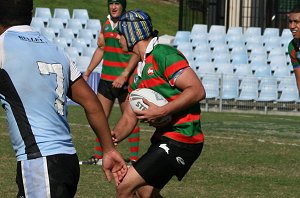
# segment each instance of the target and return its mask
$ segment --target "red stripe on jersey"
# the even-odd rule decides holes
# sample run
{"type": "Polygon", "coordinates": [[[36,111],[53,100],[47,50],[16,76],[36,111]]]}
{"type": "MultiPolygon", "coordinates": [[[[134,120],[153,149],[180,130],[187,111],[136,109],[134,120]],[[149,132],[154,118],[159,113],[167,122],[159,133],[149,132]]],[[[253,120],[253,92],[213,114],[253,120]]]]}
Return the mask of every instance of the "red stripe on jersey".
{"type": "Polygon", "coordinates": [[[164,74],[167,79],[169,77],[181,69],[185,68],[185,67],[189,66],[188,62],[185,60],[181,60],[171,65],[166,68],[164,74]]]}
{"type": "Polygon", "coordinates": [[[172,139],[180,142],[194,144],[204,142],[204,134],[202,133],[200,133],[194,136],[190,137],[191,136],[186,136],[182,134],[175,132],[167,132],[162,135],[165,136],[166,136],[172,139]]]}
{"type": "Polygon", "coordinates": [[[116,79],[117,77],[118,76],[113,76],[105,74],[101,74],[101,79],[106,79],[104,80],[112,81],[116,79]]]}
{"type": "Polygon", "coordinates": [[[116,32],[106,32],[105,34],[104,32],[104,37],[107,38],[112,38],[116,39],[118,35],[116,32]]]}
{"type": "Polygon", "coordinates": [[[186,116],[176,120],[176,118],[174,118],[174,121],[176,121],[175,125],[176,124],[182,124],[188,122],[196,121],[201,119],[201,115],[198,113],[194,113],[196,114],[187,114],[186,116]]]}
{"type": "Polygon", "coordinates": [[[113,47],[109,46],[105,46],[104,49],[105,52],[109,52],[118,53],[124,54],[124,51],[120,48],[113,47]]]}
{"type": "Polygon", "coordinates": [[[126,67],[128,63],[126,62],[117,62],[113,61],[103,60],[103,65],[113,67],[121,67],[125,68],[126,67]]]}

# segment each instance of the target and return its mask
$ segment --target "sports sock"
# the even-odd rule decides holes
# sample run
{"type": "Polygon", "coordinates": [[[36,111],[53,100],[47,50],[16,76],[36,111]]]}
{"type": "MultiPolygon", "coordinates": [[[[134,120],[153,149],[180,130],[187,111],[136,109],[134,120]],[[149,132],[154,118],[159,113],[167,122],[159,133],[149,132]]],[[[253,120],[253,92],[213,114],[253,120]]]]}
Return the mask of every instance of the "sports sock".
{"type": "Polygon", "coordinates": [[[103,153],[102,148],[100,142],[98,138],[96,138],[95,151],[95,157],[98,159],[102,159],[103,157],[103,153]]]}
{"type": "Polygon", "coordinates": [[[134,161],[138,160],[139,145],[140,135],[140,129],[139,127],[135,127],[135,128],[129,136],[128,139],[129,144],[130,148],[130,161],[134,161]]]}

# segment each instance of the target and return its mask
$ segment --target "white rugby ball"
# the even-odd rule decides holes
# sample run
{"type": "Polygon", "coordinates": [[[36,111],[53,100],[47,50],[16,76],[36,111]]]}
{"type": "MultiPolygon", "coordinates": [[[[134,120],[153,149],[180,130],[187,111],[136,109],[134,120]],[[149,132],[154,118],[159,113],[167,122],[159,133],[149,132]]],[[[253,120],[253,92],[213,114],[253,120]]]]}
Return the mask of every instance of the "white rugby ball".
{"type": "MultiPolygon", "coordinates": [[[[162,106],[168,103],[168,102],[162,95],[155,91],[151,89],[145,88],[139,88],[141,89],[137,89],[131,92],[129,96],[129,102],[132,109],[135,110],[141,111],[147,109],[148,107],[148,105],[143,102],[143,98],[144,98],[158,106],[162,106]]],[[[171,116],[164,116],[164,117],[157,119],[155,122],[156,125],[166,124],[172,120],[171,116]]]]}

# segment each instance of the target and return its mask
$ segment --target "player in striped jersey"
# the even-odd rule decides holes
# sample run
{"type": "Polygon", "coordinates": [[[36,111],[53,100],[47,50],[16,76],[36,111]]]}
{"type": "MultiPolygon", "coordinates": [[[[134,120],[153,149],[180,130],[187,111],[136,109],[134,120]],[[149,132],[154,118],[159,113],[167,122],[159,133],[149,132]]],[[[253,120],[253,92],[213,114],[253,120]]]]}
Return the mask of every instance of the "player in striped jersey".
{"type": "Polygon", "coordinates": [[[291,61],[294,71],[297,83],[297,86],[300,94],[300,4],[296,6],[295,7],[292,11],[289,12],[289,28],[291,31],[294,38],[293,39],[289,44],[288,48],[288,52],[291,59],[291,61]]]}
{"type": "Polygon", "coordinates": [[[58,47],[29,26],[32,18],[33,0],[1,0],[0,5],[0,102],[5,110],[8,124],[8,129],[12,144],[17,160],[17,169],[16,182],[18,186],[18,197],[38,197],[69,198],[75,196],[80,173],[78,159],[70,133],[70,127],[67,120],[67,96],[84,107],[88,121],[97,136],[101,138],[104,152],[103,167],[108,180],[112,179],[110,173],[112,171],[116,184],[120,183],[127,170],[127,167],[122,157],[115,149],[108,124],[102,107],[95,94],[82,77],[76,66],[72,63],[58,47]]]}
{"type": "MultiPolygon", "coordinates": [[[[128,74],[124,69],[130,64],[135,66],[139,60],[139,57],[131,53],[122,51],[121,47],[117,38],[118,32],[117,34],[116,27],[121,15],[126,10],[126,0],[108,0],[108,6],[109,14],[102,28],[98,41],[98,46],[86,71],[83,77],[87,80],[91,72],[98,66],[103,58],[103,61],[100,81],[98,87],[98,97],[103,106],[106,116],[109,117],[115,100],[117,99],[122,113],[125,106],[123,105],[128,93],[127,85],[128,86],[127,80],[128,74]]],[[[135,127],[128,139],[130,150],[130,161],[135,161],[138,159],[139,143],[139,127],[135,127]]],[[[95,153],[91,158],[86,161],[83,161],[82,164],[96,164],[101,165],[103,154],[101,145],[98,138],[96,140],[95,153]]]]}
{"type": "Polygon", "coordinates": [[[151,140],[151,144],[147,152],[129,169],[127,174],[122,182],[118,187],[118,197],[133,197],[137,195],[140,197],[160,197],[160,191],[168,182],[173,176],[177,176],[178,180],[181,180],[201,153],[204,140],[204,136],[201,129],[200,114],[200,106],[199,102],[205,98],[205,91],[201,82],[190,66],[186,58],[178,50],[171,46],[159,44],[157,34],[153,29],[150,17],[147,13],[139,10],[133,10],[122,15],[118,27],[120,42],[124,51],[132,51],[140,56],[143,61],[136,69],[131,77],[130,82],[129,92],[138,88],[150,88],[164,96],[170,102],[164,106],[158,107],[148,101],[143,101],[150,106],[147,110],[139,111],[133,111],[130,106],[128,100],[123,115],[113,130],[113,137],[116,143],[122,141],[130,132],[139,120],[143,120],[156,128],[151,140]],[[155,126],[155,120],[166,115],[171,115],[172,119],[171,123],[167,123],[163,126],[155,126]]]}

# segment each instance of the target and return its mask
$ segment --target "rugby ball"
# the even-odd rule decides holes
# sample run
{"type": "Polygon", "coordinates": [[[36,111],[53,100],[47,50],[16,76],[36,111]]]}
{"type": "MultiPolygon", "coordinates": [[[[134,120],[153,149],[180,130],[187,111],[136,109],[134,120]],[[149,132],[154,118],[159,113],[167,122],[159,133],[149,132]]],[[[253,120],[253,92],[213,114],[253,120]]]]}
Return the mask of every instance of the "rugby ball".
{"type": "MultiPolygon", "coordinates": [[[[143,98],[144,98],[158,106],[162,106],[168,103],[168,102],[162,95],[155,91],[151,89],[145,88],[139,88],[141,89],[137,89],[131,92],[129,96],[129,101],[130,105],[133,110],[142,111],[147,109],[148,107],[148,105],[143,102],[143,98]]],[[[155,123],[157,125],[165,124],[171,121],[172,119],[170,115],[169,116],[165,116],[156,120],[155,123]]]]}

